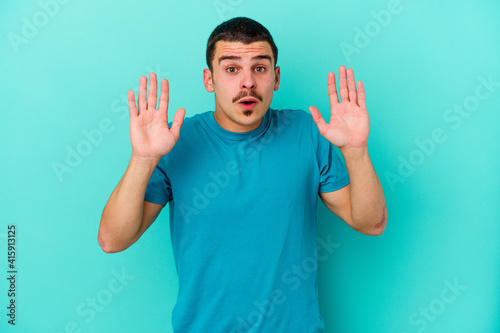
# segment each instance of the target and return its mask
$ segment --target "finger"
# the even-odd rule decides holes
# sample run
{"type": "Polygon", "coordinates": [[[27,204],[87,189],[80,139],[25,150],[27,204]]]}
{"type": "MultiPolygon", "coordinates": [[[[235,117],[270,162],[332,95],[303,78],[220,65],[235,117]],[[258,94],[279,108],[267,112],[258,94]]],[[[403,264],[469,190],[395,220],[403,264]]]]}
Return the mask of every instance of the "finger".
{"type": "MultiPolygon", "coordinates": [[[[162,79],[161,82],[161,89],[159,105],[158,110],[163,113],[167,114],[167,118],[168,119],[168,115],[167,113],[168,109],[169,95],[169,84],[167,79],[162,79]]],[[[168,122],[169,121],[167,119],[167,124],[168,122]]]]}
{"type": "Polygon", "coordinates": [[[358,90],[358,104],[361,108],[366,109],[366,102],[364,86],[361,80],[357,82],[358,90]]]}
{"type": "Polygon", "coordinates": [[[338,104],[338,97],[336,88],[335,75],[332,71],[328,75],[328,91],[330,102],[331,105],[338,104]]]}
{"type": "Polygon", "coordinates": [[[152,73],[149,74],[149,89],[147,101],[148,109],[153,111],[156,110],[157,96],[157,81],[156,74],[152,72],[152,73]]]}
{"type": "Polygon", "coordinates": [[[349,95],[349,100],[352,102],[356,103],[357,101],[357,95],[355,81],[353,71],[350,67],[348,70],[347,68],[347,76],[349,95]]]}
{"type": "Polygon", "coordinates": [[[345,66],[342,65],[339,69],[339,88],[341,100],[341,102],[348,101],[349,91],[347,86],[346,75],[346,70],[345,66]]]}
{"type": "Polygon", "coordinates": [[[323,117],[320,112],[316,107],[312,106],[310,106],[309,109],[311,113],[313,120],[316,124],[319,130],[320,134],[324,133],[325,130],[327,125],[323,117]]]}
{"type": "Polygon", "coordinates": [[[131,119],[138,116],[136,104],[135,99],[134,92],[133,90],[129,90],[128,93],[128,97],[129,111],[131,119]]]}
{"type": "Polygon", "coordinates": [[[140,81],[138,92],[138,97],[139,113],[144,112],[142,111],[146,110],[146,91],[147,79],[145,76],[141,76],[140,81]]]}
{"type": "Polygon", "coordinates": [[[181,109],[178,109],[174,117],[170,131],[172,132],[174,136],[178,139],[180,135],[180,130],[183,123],[186,110],[183,108],[179,108],[181,109]]]}

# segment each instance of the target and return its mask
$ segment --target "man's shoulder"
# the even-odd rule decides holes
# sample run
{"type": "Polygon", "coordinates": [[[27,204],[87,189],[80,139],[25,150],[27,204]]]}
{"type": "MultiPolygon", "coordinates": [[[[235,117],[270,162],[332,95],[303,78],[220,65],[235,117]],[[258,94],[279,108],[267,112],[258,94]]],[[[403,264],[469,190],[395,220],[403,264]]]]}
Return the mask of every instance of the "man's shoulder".
{"type": "Polygon", "coordinates": [[[302,109],[291,109],[286,108],[282,109],[271,109],[274,113],[292,117],[304,117],[308,115],[309,115],[309,113],[302,109]]]}
{"type": "MultiPolygon", "coordinates": [[[[277,109],[271,108],[267,111],[270,113],[271,118],[278,121],[286,124],[291,123],[298,123],[303,126],[313,120],[312,119],[311,114],[306,111],[302,109],[277,109]]],[[[208,117],[214,112],[212,111],[207,111],[199,113],[184,118],[182,128],[188,129],[194,129],[199,128],[200,124],[205,124],[209,121],[208,117]]],[[[173,118],[169,123],[168,123],[171,128],[173,118]]]]}
{"type": "Polygon", "coordinates": [[[309,128],[311,124],[312,117],[309,113],[304,110],[300,109],[272,109],[272,115],[278,123],[282,123],[286,125],[291,124],[297,125],[301,128],[309,128]]]}
{"type": "MultiPolygon", "coordinates": [[[[208,116],[214,111],[206,111],[204,112],[203,112],[188,116],[185,116],[184,119],[183,124],[181,128],[195,126],[207,120],[208,116]]],[[[171,126],[173,121],[173,117],[170,121],[170,118],[168,124],[170,128],[171,126]]]]}
{"type": "Polygon", "coordinates": [[[300,121],[311,117],[309,113],[302,109],[271,109],[272,113],[277,117],[281,119],[286,119],[291,120],[295,119],[300,121]]]}

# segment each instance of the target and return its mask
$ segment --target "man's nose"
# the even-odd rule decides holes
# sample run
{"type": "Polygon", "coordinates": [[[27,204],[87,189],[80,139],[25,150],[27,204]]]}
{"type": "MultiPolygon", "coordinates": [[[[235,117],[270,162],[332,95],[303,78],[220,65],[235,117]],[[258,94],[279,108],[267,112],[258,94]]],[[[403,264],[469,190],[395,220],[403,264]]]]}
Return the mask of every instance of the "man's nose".
{"type": "Polygon", "coordinates": [[[241,82],[241,88],[246,89],[251,89],[255,88],[255,81],[253,73],[251,70],[245,70],[243,73],[242,79],[241,82]]]}

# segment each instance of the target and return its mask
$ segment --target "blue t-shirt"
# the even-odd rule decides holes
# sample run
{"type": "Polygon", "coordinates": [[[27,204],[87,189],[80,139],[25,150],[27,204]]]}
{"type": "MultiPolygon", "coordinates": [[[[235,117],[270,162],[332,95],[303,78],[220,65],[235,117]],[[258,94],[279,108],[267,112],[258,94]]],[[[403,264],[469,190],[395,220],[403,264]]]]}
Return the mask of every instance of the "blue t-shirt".
{"type": "Polygon", "coordinates": [[[170,228],[174,258],[179,281],[178,297],[172,313],[173,332],[241,333],[246,332],[273,333],[279,332],[298,333],[324,332],[324,323],[319,311],[317,284],[317,222],[316,217],[318,193],[335,191],[349,184],[348,172],[331,145],[320,133],[310,114],[302,110],[277,110],[269,108],[258,128],[248,132],[240,133],[227,131],[218,124],[212,111],[199,114],[184,120],[179,139],[169,154],[162,157],[154,171],[146,191],[145,201],[161,204],[169,202],[170,228]]]}

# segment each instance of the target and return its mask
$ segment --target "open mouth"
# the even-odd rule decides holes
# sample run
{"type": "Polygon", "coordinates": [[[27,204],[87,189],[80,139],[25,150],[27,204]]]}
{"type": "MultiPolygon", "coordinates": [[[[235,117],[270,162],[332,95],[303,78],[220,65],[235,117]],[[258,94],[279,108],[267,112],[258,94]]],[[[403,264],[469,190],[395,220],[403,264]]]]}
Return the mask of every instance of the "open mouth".
{"type": "Polygon", "coordinates": [[[257,100],[253,99],[246,99],[239,102],[237,103],[241,105],[244,110],[252,110],[255,106],[257,104],[257,100]]]}

